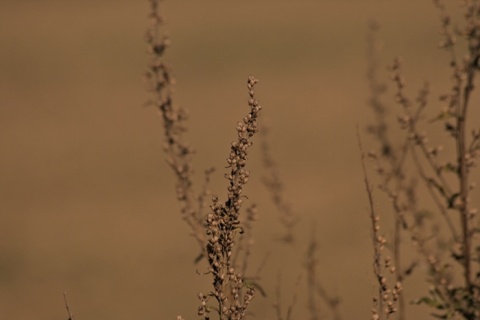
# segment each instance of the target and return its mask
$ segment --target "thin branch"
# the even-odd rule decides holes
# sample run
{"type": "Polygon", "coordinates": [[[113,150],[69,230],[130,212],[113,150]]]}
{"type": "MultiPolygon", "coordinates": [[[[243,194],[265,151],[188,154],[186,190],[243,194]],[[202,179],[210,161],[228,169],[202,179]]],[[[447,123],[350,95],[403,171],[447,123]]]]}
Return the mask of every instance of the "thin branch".
{"type": "Polygon", "coordinates": [[[63,293],[63,294],[65,305],[66,311],[67,309],[68,316],[68,320],[74,320],[73,314],[70,309],[67,298],[67,294],[65,290],[63,293]]]}

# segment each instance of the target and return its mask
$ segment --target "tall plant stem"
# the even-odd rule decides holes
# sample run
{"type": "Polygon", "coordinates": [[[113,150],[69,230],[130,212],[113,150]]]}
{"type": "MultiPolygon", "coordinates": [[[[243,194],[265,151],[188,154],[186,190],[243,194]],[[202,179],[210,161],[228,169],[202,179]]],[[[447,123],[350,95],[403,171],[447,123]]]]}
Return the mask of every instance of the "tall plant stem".
{"type": "Polygon", "coordinates": [[[459,107],[457,118],[457,150],[459,167],[458,170],[460,204],[459,209],[462,231],[463,252],[464,264],[464,277],[466,286],[470,291],[471,287],[471,235],[469,223],[468,200],[469,187],[468,182],[467,154],[466,139],[466,125],[467,113],[470,96],[474,88],[473,83],[475,72],[474,61],[473,59],[468,68],[467,75],[467,81],[463,91],[463,99],[459,107]]]}

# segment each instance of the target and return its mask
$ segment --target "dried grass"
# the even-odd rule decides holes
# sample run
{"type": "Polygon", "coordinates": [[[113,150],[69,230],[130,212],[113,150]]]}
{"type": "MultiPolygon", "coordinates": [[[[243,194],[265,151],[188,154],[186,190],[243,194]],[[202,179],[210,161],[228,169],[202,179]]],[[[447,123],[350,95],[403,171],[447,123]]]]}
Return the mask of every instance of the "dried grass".
{"type": "MultiPolygon", "coordinates": [[[[478,226],[475,209],[471,205],[471,173],[480,154],[480,129],[475,129],[468,133],[470,121],[468,110],[473,107],[471,100],[480,57],[480,4],[476,1],[465,1],[463,26],[455,25],[442,1],[433,1],[440,13],[442,41],[439,46],[449,54],[452,83],[451,91],[441,96],[442,110],[429,111],[431,88],[426,81],[414,99],[408,96],[400,58],[395,58],[389,68],[396,106],[400,108],[397,124],[404,134],[401,142],[396,142],[391,132],[393,125],[389,117],[391,106],[383,102],[388,86],[380,80],[377,71],[380,66],[377,34],[380,26],[376,23],[369,24],[367,78],[370,90],[369,105],[374,113],[374,120],[367,128],[377,146],[375,151],[368,152],[368,157],[375,165],[379,189],[390,199],[393,218],[393,237],[381,233],[381,216],[377,211],[373,195],[374,191],[365,163],[366,156],[358,135],[365,186],[368,198],[373,250],[373,274],[376,281],[373,297],[372,319],[408,319],[408,302],[403,289],[406,279],[421,265],[428,266],[424,280],[430,284],[430,291],[416,297],[416,304],[423,304],[432,309],[436,316],[445,319],[480,319],[480,245],[477,240],[478,226]],[[455,150],[454,156],[441,157],[442,145],[429,142],[427,128],[437,123],[441,124],[455,150]],[[420,188],[425,188],[432,198],[433,208],[426,208],[419,199],[420,188]],[[466,54],[459,58],[457,37],[466,44],[466,54]],[[417,251],[417,258],[405,258],[405,253],[413,248],[417,251]],[[462,281],[454,281],[455,274],[462,274],[462,281]],[[426,116],[432,113],[438,112],[436,116],[426,116]]],[[[205,185],[199,195],[194,192],[192,180],[192,158],[194,151],[184,140],[186,111],[174,105],[171,89],[173,82],[170,70],[163,61],[163,55],[170,42],[160,34],[162,19],[158,12],[158,0],[150,0],[152,26],[146,34],[151,58],[146,76],[153,94],[151,104],[157,107],[163,122],[166,156],[177,182],[177,197],[182,206],[181,214],[200,248],[200,253],[196,263],[206,257],[208,268],[204,274],[212,277],[212,288],[205,293],[199,293],[200,304],[197,314],[204,319],[246,319],[257,289],[261,290],[259,273],[249,279],[246,274],[253,246],[253,224],[258,214],[254,204],[241,214],[245,201],[244,187],[250,178],[247,156],[255,134],[259,131],[258,118],[261,107],[255,97],[255,86],[258,81],[251,75],[247,81],[249,113],[237,125],[237,139],[231,144],[227,162],[227,200],[222,200],[213,195],[210,210],[206,210],[209,177],[213,170],[206,170],[205,185]]],[[[280,238],[279,246],[296,244],[295,227],[300,218],[286,199],[277,160],[271,153],[265,131],[261,145],[264,169],[264,184],[270,195],[285,233],[280,238]]],[[[327,275],[318,272],[317,244],[314,233],[307,249],[305,268],[307,283],[307,303],[311,319],[321,319],[320,303],[332,319],[340,319],[340,299],[331,295],[321,284],[320,278],[327,275]]],[[[294,308],[298,307],[296,291],[284,316],[281,299],[281,279],[279,275],[276,292],[277,301],[273,304],[277,319],[292,319],[294,308]]]]}

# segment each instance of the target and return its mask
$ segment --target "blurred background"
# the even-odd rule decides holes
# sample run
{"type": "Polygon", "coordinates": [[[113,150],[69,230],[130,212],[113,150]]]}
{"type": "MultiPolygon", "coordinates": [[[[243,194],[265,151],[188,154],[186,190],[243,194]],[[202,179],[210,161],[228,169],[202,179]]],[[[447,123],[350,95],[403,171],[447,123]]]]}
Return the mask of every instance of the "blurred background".
{"type": "MultiPolygon", "coordinates": [[[[199,248],[180,217],[175,195],[173,174],[166,165],[162,151],[162,123],[155,109],[143,105],[150,98],[142,78],[148,59],[144,36],[147,25],[148,1],[132,1],[10,1],[0,1],[0,319],[67,319],[62,294],[66,289],[70,305],[77,319],[174,319],[179,313],[188,319],[196,319],[197,293],[210,291],[210,277],[197,275],[205,266],[192,264],[199,248]]],[[[383,40],[380,73],[388,82],[386,67],[396,55],[404,59],[408,93],[414,95],[425,80],[432,80],[432,108],[438,107],[437,97],[449,87],[448,56],[436,47],[439,40],[439,14],[430,1],[327,0],[269,1],[170,0],[162,2],[161,9],[172,44],[166,57],[176,78],[175,103],[190,110],[188,140],[195,149],[196,185],[201,186],[204,170],[212,166],[218,169],[212,177],[211,191],[222,198],[227,194],[223,172],[237,122],[248,112],[246,82],[249,73],[260,79],[256,92],[264,109],[260,119],[270,127],[269,144],[282,173],[286,198],[301,218],[296,230],[297,241],[291,246],[280,245],[275,239],[282,231],[278,216],[261,181],[263,172],[258,144],[250,152],[251,179],[245,189],[249,202],[258,204],[260,220],[256,223],[254,252],[250,266],[253,272],[268,253],[269,257],[261,275],[267,297],[256,296],[251,309],[258,319],[277,319],[272,306],[281,273],[282,302],[285,310],[297,292],[294,319],[307,319],[304,260],[313,224],[316,228],[319,262],[318,275],[327,291],[342,298],[341,309],[344,319],[370,317],[374,284],[368,209],[355,131],[359,125],[366,150],[376,146],[363,130],[373,119],[368,103],[366,44],[367,23],[374,18],[382,27],[378,35],[383,40]],[[300,286],[294,285],[300,275],[300,286]]],[[[411,283],[404,283],[410,301],[425,291],[411,283]]],[[[389,214],[390,207],[381,192],[376,191],[378,210],[389,214]]],[[[411,307],[409,315],[419,317],[427,314],[420,307],[411,307]]],[[[394,102],[391,89],[384,102],[394,102]]]]}

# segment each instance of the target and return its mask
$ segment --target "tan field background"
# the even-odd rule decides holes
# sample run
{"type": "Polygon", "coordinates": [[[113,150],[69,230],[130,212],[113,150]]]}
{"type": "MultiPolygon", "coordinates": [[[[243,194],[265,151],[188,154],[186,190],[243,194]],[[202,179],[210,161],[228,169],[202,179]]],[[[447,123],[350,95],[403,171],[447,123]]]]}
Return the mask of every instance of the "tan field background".
{"type": "MultiPolygon", "coordinates": [[[[148,57],[143,39],[147,24],[148,1],[3,1],[0,9],[0,319],[67,319],[62,294],[65,289],[76,319],[126,320],[131,319],[174,319],[178,313],[189,319],[196,319],[197,293],[210,290],[210,277],[196,275],[205,266],[192,264],[198,250],[180,216],[173,185],[174,181],[162,153],[162,125],[155,109],[142,107],[149,98],[142,79],[148,57]]],[[[319,276],[328,292],[341,297],[343,319],[369,319],[374,288],[368,212],[356,138],[356,126],[363,128],[373,119],[367,101],[365,42],[367,20],[376,19],[383,27],[379,35],[383,40],[382,73],[387,80],[386,66],[395,55],[403,56],[409,93],[414,95],[424,80],[432,80],[432,108],[438,106],[437,97],[449,87],[447,55],[438,49],[438,13],[429,1],[266,1],[192,1],[170,0],[161,4],[172,46],[166,57],[177,79],[175,101],[190,110],[188,139],[197,151],[195,162],[197,185],[201,185],[203,169],[217,167],[210,190],[222,197],[226,192],[223,170],[230,142],[236,137],[235,125],[247,111],[246,79],[250,73],[261,79],[256,91],[263,108],[262,120],[271,127],[270,146],[281,169],[287,198],[301,218],[294,246],[283,246],[274,240],[282,230],[273,206],[261,183],[262,171],[258,143],[250,154],[251,179],[245,190],[250,203],[258,203],[260,216],[255,230],[256,244],[250,271],[254,271],[265,255],[270,254],[261,278],[268,297],[256,296],[252,308],[256,319],[276,319],[272,306],[280,272],[284,309],[297,291],[294,319],[308,319],[303,259],[313,224],[319,244],[319,276]],[[295,281],[301,275],[300,286],[295,290],[295,281]]],[[[422,276],[405,282],[409,301],[420,296],[425,288],[414,285],[422,276]]],[[[375,192],[380,213],[388,213],[390,208],[379,191],[375,192]]],[[[414,306],[408,310],[412,320],[429,314],[414,306]]],[[[367,150],[376,146],[361,129],[367,150]]],[[[390,92],[385,102],[394,101],[390,92]]]]}

